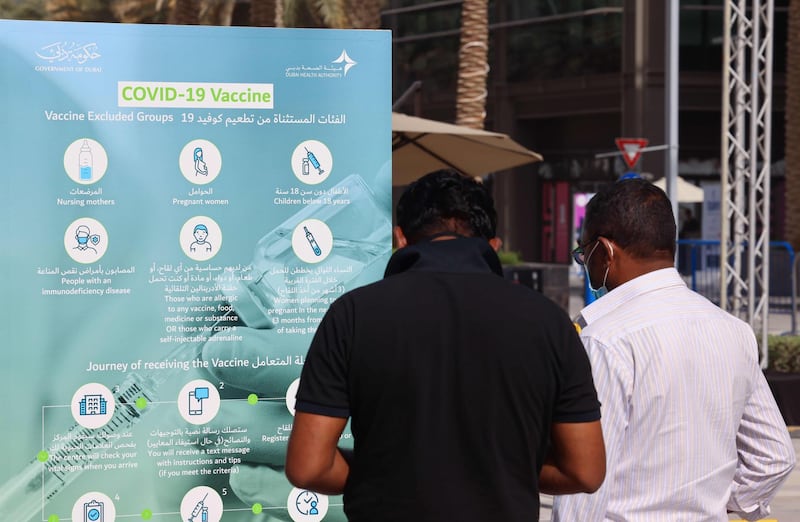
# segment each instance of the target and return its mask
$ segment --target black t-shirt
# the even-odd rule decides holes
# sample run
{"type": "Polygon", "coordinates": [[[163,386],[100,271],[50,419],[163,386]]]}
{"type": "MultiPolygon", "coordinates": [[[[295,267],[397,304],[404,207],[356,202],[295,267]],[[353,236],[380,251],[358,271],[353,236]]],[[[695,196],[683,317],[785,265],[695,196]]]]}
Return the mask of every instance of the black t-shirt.
{"type": "Polygon", "coordinates": [[[352,417],[354,456],[345,490],[345,511],[351,521],[538,521],[538,479],[552,422],[587,422],[599,419],[600,413],[588,359],[576,332],[565,312],[540,294],[497,276],[501,266],[487,242],[472,238],[428,242],[398,250],[389,262],[386,279],[345,294],[331,305],[312,342],[301,377],[296,410],[337,417],[352,417]]]}

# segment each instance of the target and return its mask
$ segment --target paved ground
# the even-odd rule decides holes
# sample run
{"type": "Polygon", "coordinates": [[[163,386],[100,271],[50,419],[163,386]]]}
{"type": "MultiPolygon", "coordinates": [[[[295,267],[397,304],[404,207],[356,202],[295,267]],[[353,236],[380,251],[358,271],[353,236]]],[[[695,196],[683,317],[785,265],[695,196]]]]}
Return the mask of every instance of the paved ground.
{"type": "MultiPolygon", "coordinates": [[[[776,496],[771,505],[772,509],[770,519],[780,522],[796,522],[800,521],[800,468],[800,459],[797,466],[776,496]]],[[[795,451],[797,455],[800,455],[800,427],[791,428],[795,451]]]]}
{"type": "MultiPolygon", "coordinates": [[[[799,458],[798,465],[782,487],[771,504],[772,512],[769,518],[763,521],[778,522],[800,522],[800,426],[789,428],[794,444],[795,451],[799,458]]],[[[768,328],[770,333],[777,334],[790,333],[792,326],[792,318],[790,314],[770,314],[768,328]]],[[[570,315],[574,317],[583,306],[582,279],[575,277],[570,277],[571,286],[570,315]]],[[[546,495],[541,495],[542,507],[540,511],[540,520],[544,522],[551,520],[552,498],[546,495]]],[[[731,521],[738,519],[731,517],[731,521]]]]}
{"type": "MultiPolygon", "coordinates": [[[[784,484],[776,496],[771,505],[772,512],[769,518],[762,520],[773,522],[800,522],[800,468],[800,461],[798,465],[784,484]]],[[[540,521],[546,522],[551,520],[552,497],[545,495],[541,495],[542,506],[540,513],[540,521]]],[[[800,456],[800,428],[794,428],[792,432],[794,445],[796,454],[800,456]]],[[[738,518],[731,517],[731,520],[739,520],[738,518]]]]}

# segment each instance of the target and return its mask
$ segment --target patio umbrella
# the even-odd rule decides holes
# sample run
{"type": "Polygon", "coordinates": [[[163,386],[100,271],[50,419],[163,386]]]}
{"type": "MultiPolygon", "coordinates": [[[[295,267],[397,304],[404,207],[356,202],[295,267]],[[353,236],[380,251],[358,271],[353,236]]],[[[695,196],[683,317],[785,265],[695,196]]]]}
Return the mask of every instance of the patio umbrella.
{"type": "Polygon", "coordinates": [[[479,176],[542,160],[542,156],[520,145],[505,134],[476,129],[415,117],[392,112],[392,176],[394,185],[405,185],[430,172],[443,168],[452,167],[469,176],[479,176]]]}
{"type": "MultiPolygon", "coordinates": [[[[683,203],[700,203],[704,201],[704,190],[700,187],[693,184],[678,175],[677,180],[677,194],[678,202],[683,203]]],[[[663,177],[653,183],[655,185],[663,190],[666,190],[666,178],[663,177]]]]}

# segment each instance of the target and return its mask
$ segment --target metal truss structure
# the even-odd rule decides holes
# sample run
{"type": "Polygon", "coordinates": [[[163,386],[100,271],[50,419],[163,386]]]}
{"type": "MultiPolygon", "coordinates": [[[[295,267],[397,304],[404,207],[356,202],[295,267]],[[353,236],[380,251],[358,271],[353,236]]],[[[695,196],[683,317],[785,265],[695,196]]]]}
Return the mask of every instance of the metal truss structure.
{"type": "Polygon", "coordinates": [[[726,0],[724,13],[723,76],[721,169],[721,250],[720,255],[721,307],[751,324],[761,343],[761,365],[766,368],[768,360],[767,342],[769,302],[769,250],[771,114],[772,96],[773,0],[726,0]]]}

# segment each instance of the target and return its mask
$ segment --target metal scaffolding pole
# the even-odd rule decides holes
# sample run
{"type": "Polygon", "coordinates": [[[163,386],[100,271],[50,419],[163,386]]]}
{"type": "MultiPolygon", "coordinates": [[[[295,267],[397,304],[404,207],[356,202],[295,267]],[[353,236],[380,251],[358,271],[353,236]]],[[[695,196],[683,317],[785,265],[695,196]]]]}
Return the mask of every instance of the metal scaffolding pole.
{"type": "Polygon", "coordinates": [[[726,0],[724,13],[723,74],[721,167],[722,212],[720,271],[721,307],[751,324],[760,342],[762,368],[768,364],[767,336],[768,332],[769,288],[770,149],[771,135],[773,0],[726,0]]]}

